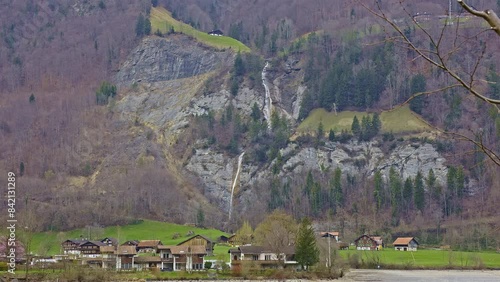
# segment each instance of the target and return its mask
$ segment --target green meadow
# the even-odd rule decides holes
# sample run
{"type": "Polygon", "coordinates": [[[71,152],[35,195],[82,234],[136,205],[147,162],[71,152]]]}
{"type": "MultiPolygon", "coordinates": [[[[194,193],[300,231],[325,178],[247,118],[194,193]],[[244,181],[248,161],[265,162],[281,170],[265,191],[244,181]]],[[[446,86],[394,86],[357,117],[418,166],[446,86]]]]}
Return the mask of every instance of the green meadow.
{"type": "MultiPolygon", "coordinates": [[[[105,237],[112,237],[118,239],[120,244],[128,240],[151,240],[158,239],[165,245],[175,245],[192,236],[187,236],[188,232],[192,231],[196,235],[203,235],[213,240],[217,240],[220,235],[229,235],[216,229],[206,229],[170,223],[147,220],[142,220],[135,224],[131,224],[123,226],[112,226],[104,228],[96,234],[92,234],[91,230],[85,229],[78,229],[65,232],[45,232],[33,234],[31,251],[35,254],[44,255],[52,255],[60,253],[60,244],[67,239],[90,238],[94,240],[101,239],[105,237]],[[178,233],[180,237],[173,240],[173,236],[178,233]]],[[[214,251],[219,254],[219,249],[227,254],[227,248],[216,246],[214,251]]],[[[95,229],[93,232],[96,233],[95,229]]]]}
{"type": "MultiPolygon", "coordinates": [[[[361,122],[362,117],[368,114],[367,112],[349,111],[342,111],[337,113],[337,115],[333,112],[329,112],[322,108],[313,110],[305,120],[298,126],[297,130],[298,134],[302,133],[315,132],[317,129],[320,122],[322,122],[325,132],[327,132],[332,128],[336,133],[345,130],[350,131],[354,116],[356,115],[361,122]]],[[[407,105],[389,111],[385,111],[380,114],[380,118],[382,122],[381,132],[406,133],[414,133],[427,131],[431,131],[431,128],[411,111],[407,105]]]]}
{"type": "Polygon", "coordinates": [[[205,44],[219,49],[231,49],[242,52],[250,52],[250,48],[239,41],[233,38],[225,36],[213,36],[198,30],[189,25],[174,19],[169,11],[162,7],[152,7],[150,15],[150,19],[152,27],[152,34],[158,30],[164,34],[168,33],[171,28],[173,28],[175,32],[180,32],[192,37],[205,44]]]}
{"type": "Polygon", "coordinates": [[[389,247],[379,251],[359,251],[351,249],[344,251],[339,251],[339,254],[345,259],[356,255],[362,264],[388,266],[392,266],[414,268],[426,268],[430,269],[437,268],[500,268],[500,253],[492,252],[468,252],[448,250],[432,249],[420,249],[416,252],[402,251],[397,251],[389,247]]]}

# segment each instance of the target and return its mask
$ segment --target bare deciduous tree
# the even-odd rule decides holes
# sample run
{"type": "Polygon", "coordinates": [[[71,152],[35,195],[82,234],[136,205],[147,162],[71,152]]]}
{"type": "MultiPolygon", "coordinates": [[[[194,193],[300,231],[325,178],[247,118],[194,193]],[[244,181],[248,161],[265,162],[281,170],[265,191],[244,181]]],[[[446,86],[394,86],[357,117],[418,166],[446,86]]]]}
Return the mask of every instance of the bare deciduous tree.
{"type": "MultiPolygon", "coordinates": [[[[424,18],[419,18],[417,13],[412,13],[404,1],[399,1],[400,9],[405,15],[405,19],[394,19],[377,0],[372,7],[363,1],[356,1],[371,13],[382,21],[387,37],[386,39],[412,52],[415,56],[411,61],[423,60],[436,71],[443,74],[450,79],[445,84],[428,91],[416,93],[409,98],[403,105],[420,96],[425,95],[444,93],[451,90],[464,89],[469,96],[494,108],[496,113],[500,115],[500,100],[490,97],[484,93],[484,89],[488,86],[488,82],[484,78],[486,70],[484,59],[492,53],[492,48],[489,44],[491,40],[487,31],[493,30],[500,35],[500,21],[492,10],[478,11],[461,0],[456,1],[468,12],[474,16],[484,18],[489,24],[491,28],[486,30],[482,28],[468,28],[458,15],[453,20],[451,16],[439,18],[435,15],[429,15],[424,18]]],[[[460,140],[465,140],[475,145],[475,152],[483,152],[495,165],[500,166],[500,154],[494,142],[488,141],[483,130],[485,124],[472,129],[459,131],[437,130],[455,137],[460,140]]]]}

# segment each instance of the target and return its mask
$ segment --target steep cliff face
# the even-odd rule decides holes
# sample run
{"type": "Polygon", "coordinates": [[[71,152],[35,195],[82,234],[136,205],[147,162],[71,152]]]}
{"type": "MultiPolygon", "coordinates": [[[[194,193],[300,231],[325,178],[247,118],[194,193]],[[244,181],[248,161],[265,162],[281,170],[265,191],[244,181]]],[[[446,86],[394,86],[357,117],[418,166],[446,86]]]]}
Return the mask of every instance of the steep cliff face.
{"type": "MultiPolygon", "coordinates": [[[[360,142],[354,141],[346,144],[341,144],[337,142],[328,142],[321,148],[307,147],[302,147],[294,143],[281,150],[282,157],[285,161],[277,175],[279,179],[293,178],[298,175],[303,175],[310,171],[332,171],[339,167],[344,175],[350,175],[360,179],[367,179],[372,178],[376,170],[380,170],[385,180],[389,179],[389,170],[392,165],[404,179],[410,177],[414,179],[419,170],[424,176],[428,174],[429,170],[433,169],[438,183],[442,185],[446,183],[447,168],[444,159],[431,144],[417,145],[403,142],[392,151],[384,153],[377,141],[369,142],[360,142]]],[[[207,196],[218,200],[220,207],[227,211],[229,210],[229,199],[231,184],[235,174],[237,157],[230,157],[213,151],[209,149],[197,150],[190,159],[186,167],[189,171],[203,179],[207,196]]],[[[262,167],[244,161],[239,184],[240,188],[236,196],[241,204],[240,209],[244,210],[249,209],[254,202],[252,188],[259,183],[264,183],[273,177],[272,167],[276,159],[262,167]]]]}
{"type": "MultiPolygon", "coordinates": [[[[221,77],[226,75],[234,57],[234,53],[211,50],[194,43],[188,38],[178,35],[168,38],[146,38],[132,53],[117,75],[116,80],[127,93],[115,104],[123,119],[140,123],[154,131],[163,150],[167,167],[179,175],[179,183],[187,176],[194,176],[201,184],[197,189],[222,211],[228,212],[232,185],[237,171],[238,156],[207,145],[206,140],[189,140],[184,147],[184,158],[181,162],[173,153],[176,137],[184,133],[192,116],[199,116],[212,112],[221,114],[230,104],[237,111],[242,120],[249,120],[254,102],[263,111],[265,106],[265,89],[256,88],[250,89],[243,83],[235,96],[231,95],[221,77]],[[205,84],[212,77],[219,77],[220,87],[207,90],[205,84]]],[[[439,184],[445,184],[447,170],[444,159],[436,150],[432,144],[426,143],[398,142],[390,150],[383,148],[383,144],[376,139],[370,142],[351,141],[347,143],[327,142],[322,146],[312,147],[293,142],[279,151],[282,159],[278,172],[270,172],[277,160],[270,160],[266,163],[257,163],[245,154],[234,196],[241,211],[249,209],[254,201],[254,187],[260,183],[267,183],[273,176],[283,179],[305,174],[309,171],[332,171],[339,167],[345,175],[354,176],[358,179],[371,179],[378,169],[387,180],[390,167],[394,167],[403,178],[414,177],[420,170],[425,176],[432,167],[439,184]]],[[[265,73],[274,109],[286,116],[293,131],[298,116],[301,100],[306,88],[302,83],[303,74],[293,60],[274,66],[270,66],[265,73]]],[[[245,143],[238,148],[239,152],[250,151],[252,145],[245,143]]]]}
{"type": "Polygon", "coordinates": [[[116,76],[116,80],[120,86],[128,86],[134,83],[149,83],[161,81],[166,81],[197,76],[214,70],[219,67],[227,65],[231,63],[232,53],[228,51],[216,51],[200,44],[186,36],[176,35],[165,38],[155,37],[145,38],[137,48],[133,51],[116,76]]]}

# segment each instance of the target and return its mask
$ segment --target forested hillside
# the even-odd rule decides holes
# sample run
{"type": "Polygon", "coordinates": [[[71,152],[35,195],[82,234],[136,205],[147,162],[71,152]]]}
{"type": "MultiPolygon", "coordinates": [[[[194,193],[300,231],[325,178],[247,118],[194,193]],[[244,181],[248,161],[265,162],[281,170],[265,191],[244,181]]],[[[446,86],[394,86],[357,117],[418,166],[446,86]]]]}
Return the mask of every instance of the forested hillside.
{"type": "MultiPolygon", "coordinates": [[[[428,244],[453,243],[465,248],[494,248],[498,242],[494,235],[498,230],[500,190],[499,168],[486,153],[499,154],[500,115],[496,107],[473,96],[449,76],[450,70],[432,66],[400,39],[405,38],[428,49],[430,58],[442,61],[481,93],[493,99],[500,99],[499,50],[498,39],[482,19],[468,16],[454,0],[452,6],[453,24],[448,23],[448,3],[425,1],[377,1],[379,6],[352,1],[293,0],[285,6],[281,0],[262,1],[198,0],[172,1],[55,0],[4,3],[0,9],[1,38],[0,51],[0,179],[5,180],[9,170],[17,174],[19,213],[34,231],[120,224],[143,218],[217,227],[232,232],[247,219],[254,227],[269,213],[280,208],[297,219],[310,216],[318,227],[340,230],[348,240],[361,233],[415,234],[428,244]],[[372,12],[381,12],[401,30],[401,34],[372,12]],[[210,36],[206,32],[220,28],[225,36],[210,36]],[[469,245],[463,245],[472,237],[484,238],[469,245]]],[[[499,9],[496,2],[473,0],[469,3],[478,9],[499,9]]]]}

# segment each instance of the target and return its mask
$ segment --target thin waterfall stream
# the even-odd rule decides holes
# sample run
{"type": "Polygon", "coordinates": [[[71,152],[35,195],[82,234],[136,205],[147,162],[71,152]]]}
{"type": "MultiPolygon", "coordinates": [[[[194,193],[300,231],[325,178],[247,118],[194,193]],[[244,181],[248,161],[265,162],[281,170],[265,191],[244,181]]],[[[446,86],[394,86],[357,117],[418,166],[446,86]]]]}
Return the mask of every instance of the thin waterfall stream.
{"type": "Polygon", "coordinates": [[[266,79],[267,69],[270,63],[266,62],[262,72],[262,83],[265,89],[265,93],[264,112],[264,117],[267,121],[268,129],[271,130],[272,126],[271,122],[272,106],[272,99],[271,97],[269,88],[267,84],[267,77],[266,79]]]}
{"type": "Polygon", "coordinates": [[[229,207],[229,215],[228,213],[229,221],[231,218],[233,202],[233,197],[235,188],[239,179],[239,175],[241,171],[241,168],[244,154],[246,153],[244,151],[243,154],[242,152],[238,158],[238,161],[236,174],[233,181],[231,191],[229,207]]]}

